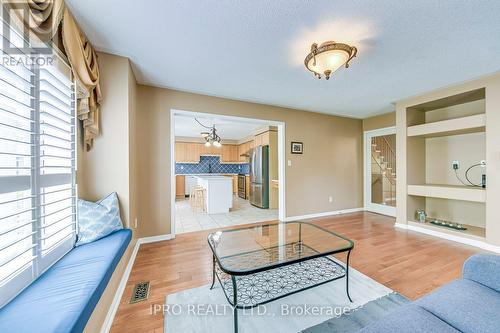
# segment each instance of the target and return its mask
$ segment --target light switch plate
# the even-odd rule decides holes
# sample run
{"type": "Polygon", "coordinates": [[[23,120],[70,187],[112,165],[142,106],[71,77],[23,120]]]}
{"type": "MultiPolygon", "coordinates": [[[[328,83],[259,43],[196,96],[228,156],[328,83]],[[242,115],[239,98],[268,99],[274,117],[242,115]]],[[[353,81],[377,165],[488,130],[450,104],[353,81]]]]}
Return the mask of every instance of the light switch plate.
{"type": "Polygon", "coordinates": [[[291,160],[288,160],[287,164],[290,168],[292,164],[291,160]]]}

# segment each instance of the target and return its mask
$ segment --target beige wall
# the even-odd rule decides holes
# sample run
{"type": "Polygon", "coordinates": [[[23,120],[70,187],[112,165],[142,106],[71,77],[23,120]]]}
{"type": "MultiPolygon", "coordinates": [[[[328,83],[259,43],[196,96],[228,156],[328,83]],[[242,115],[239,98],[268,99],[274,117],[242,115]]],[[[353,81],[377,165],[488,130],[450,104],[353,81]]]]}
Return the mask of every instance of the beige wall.
{"type": "MultiPolygon", "coordinates": [[[[100,82],[104,97],[101,107],[100,117],[101,133],[94,141],[93,149],[88,152],[83,150],[80,142],[78,162],[78,182],[79,198],[95,201],[113,192],[117,192],[120,203],[121,215],[124,225],[130,226],[131,216],[131,210],[137,210],[136,205],[131,206],[131,176],[136,170],[131,170],[129,164],[133,155],[130,151],[130,131],[129,126],[131,117],[135,117],[135,112],[129,113],[136,108],[129,105],[135,105],[134,99],[135,93],[135,83],[128,59],[99,52],[98,57],[100,72],[100,82]]],[[[132,186],[137,186],[137,182],[132,182],[132,186]]]]}
{"type": "Polygon", "coordinates": [[[486,116],[487,120],[486,131],[486,152],[487,174],[487,186],[486,219],[487,227],[486,234],[488,242],[493,243],[500,246],[500,220],[498,212],[500,200],[500,75],[487,78],[486,97],[486,116]]]}
{"type": "Polygon", "coordinates": [[[274,188],[272,180],[279,180],[279,159],[278,132],[275,130],[271,130],[269,133],[269,209],[279,209],[279,188],[274,188]]]}
{"type": "Polygon", "coordinates": [[[286,159],[292,161],[292,167],[286,167],[286,216],[293,216],[333,211],[343,209],[362,207],[362,120],[333,116],[271,106],[237,101],[139,85],[137,93],[138,120],[139,164],[139,204],[140,208],[139,236],[148,236],[166,234],[170,232],[170,115],[170,110],[175,109],[216,114],[238,116],[286,122],[286,159]],[[289,149],[291,141],[304,141],[304,155],[291,155],[289,149]],[[328,196],[333,196],[333,204],[328,201],[328,196]]]}
{"type": "MultiPolygon", "coordinates": [[[[121,217],[125,226],[134,228],[133,221],[138,215],[138,170],[136,133],[137,115],[136,101],[137,93],[137,84],[128,59],[99,52],[98,57],[101,81],[101,86],[104,96],[100,115],[101,135],[95,139],[93,149],[89,152],[85,152],[80,141],[78,145],[78,190],[80,198],[94,201],[112,192],[117,192],[120,202],[121,217]]],[[[134,231],[134,237],[116,268],[106,288],[90,318],[85,328],[84,332],[95,332],[100,331],[119,286],[122,277],[131,256],[136,243],[136,236],[134,231]]]]}
{"type": "MultiPolygon", "coordinates": [[[[473,134],[439,137],[426,139],[425,146],[426,172],[425,171],[426,183],[431,184],[441,184],[462,185],[456,177],[451,165],[453,160],[459,160],[460,167],[457,173],[462,180],[466,182],[464,174],[467,168],[485,159],[486,154],[485,133],[475,133],[473,134]]],[[[437,218],[481,227],[485,227],[485,205],[481,203],[427,198],[425,204],[425,209],[429,216],[437,218]]],[[[476,167],[469,171],[469,178],[474,182],[480,183],[481,179],[482,167],[476,167]]]]}
{"type": "Polygon", "coordinates": [[[129,101],[128,99],[129,106],[128,110],[129,124],[129,138],[128,142],[129,146],[129,222],[130,227],[135,228],[135,221],[139,215],[139,205],[138,201],[139,183],[139,161],[137,157],[137,153],[139,148],[137,140],[137,112],[138,114],[137,105],[137,83],[130,64],[128,67],[128,83],[129,101]]]}
{"type": "Polygon", "coordinates": [[[387,113],[363,119],[363,131],[367,131],[372,130],[389,127],[392,127],[396,125],[396,112],[389,112],[391,113],[387,113]]]}
{"type": "MultiPolygon", "coordinates": [[[[465,181],[465,172],[467,168],[484,160],[486,155],[485,133],[474,133],[472,134],[460,135],[431,138],[425,139],[425,157],[427,162],[425,171],[426,183],[433,184],[439,184],[462,185],[455,175],[455,171],[452,168],[452,161],[456,160],[460,162],[460,167],[457,173],[462,180],[465,181]]],[[[472,182],[480,183],[482,170],[481,167],[476,167],[470,170],[469,175],[472,182]]]]}

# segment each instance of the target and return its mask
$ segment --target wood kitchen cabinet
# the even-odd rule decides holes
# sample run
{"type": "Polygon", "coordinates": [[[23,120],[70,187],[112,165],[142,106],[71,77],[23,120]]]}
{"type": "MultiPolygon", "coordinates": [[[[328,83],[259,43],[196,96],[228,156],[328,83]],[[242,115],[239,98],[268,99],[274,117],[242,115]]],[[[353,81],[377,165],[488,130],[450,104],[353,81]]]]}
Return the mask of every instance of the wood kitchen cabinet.
{"type": "Polygon", "coordinates": [[[239,145],[238,148],[238,158],[239,162],[247,162],[247,158],[249,158],[241,155],[248,155],[251,148],[251,144],[253,143],[253,140],[252,140],[239,145]]]}
{"type": "Polygon", "coordinates": [[[184,197],[185,195],[185,176],[183,175],[176,175],[176,197],[184,197]]]}
{"type": "Polygon", "coordinates": [[[179,142],[175,142],[175,162],[180,163],[200,163],[200,156],[220,156],[220,163],[232,163],[245,162],[245,159],[240,159],[240,149],[238,145],[224,144],[220,147],[216,147],[212,145],[208,147],[201,143],[179,142]]]}
{"type": "Polygon", "coordinates": [[[254,147],[262,146],[262,138],[260,134],[254,137],[254,147]]]}
{"type": "Polygon", "coordinates": [[[181,142],[175,142],[175,162],[184,163],[198,163],[200,159],[201,148],[201,144],[197,143],[181,142]]]}
{"type": "Polygon", "coordinates": [[[238,175],[232,175],[233,187],[233,194],[237,194],[238,190],[238,175]]]}
{"type": "Polygon", "coordinates": [[[208,147],[203,144],[200,144],[201,148],[200,149],[200,155],[221,155],[222,153],[222,147],[216,147],[212,145],[208,147]]]}
{"type": "Polygon", "coordinates": [[[269,131],[258,134],[258,135],[255,136],[254,141],[254,145],[255,147],[269,145],[270,140],[269,139],[269,131]]]}
{"type": "Polygon", "coordinates": [[[236,145],[222,145],[222,147],[220,147],[221,153],[221,162],[224,163],[234,163],[239,161],[238,154],[238,146],[236,145]]]}
{"type": "Polygon", "coordinates": [[[250,198],[250,177],[248,174],[245,178],[245,183],[246,197],[248,201],[250,198]]]}

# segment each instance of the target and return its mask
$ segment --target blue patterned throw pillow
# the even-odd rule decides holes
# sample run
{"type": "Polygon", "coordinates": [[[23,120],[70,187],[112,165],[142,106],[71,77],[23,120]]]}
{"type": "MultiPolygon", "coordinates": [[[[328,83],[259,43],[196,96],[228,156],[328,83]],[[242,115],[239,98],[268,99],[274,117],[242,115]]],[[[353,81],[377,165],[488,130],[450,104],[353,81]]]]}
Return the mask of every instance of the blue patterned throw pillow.
{"type": "Polygon", "coordinates": [[[119,204],[117,195],[115,192],[96,202],[91,202],[79,199],[78,202],[78,232],[76,246],[78,246],[89,243],[104,237],[117,230],[124,229],[120,217],[119,204]]]}

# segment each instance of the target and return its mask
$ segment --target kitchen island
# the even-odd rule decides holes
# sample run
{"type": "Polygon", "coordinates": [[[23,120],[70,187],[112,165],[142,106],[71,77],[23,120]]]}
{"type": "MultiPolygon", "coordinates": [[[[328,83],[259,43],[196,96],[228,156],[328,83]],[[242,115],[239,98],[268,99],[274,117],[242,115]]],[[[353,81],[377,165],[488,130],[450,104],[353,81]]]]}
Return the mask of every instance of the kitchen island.
{"type": "Polygon", "coordinates": [[[208,214],[217,214],[228,213],[230,208],[233,206],[233,192],[232,177],[217,175],[196,175],[197,185],[203,187],[206,191],[206,208],[208,214]]]}

